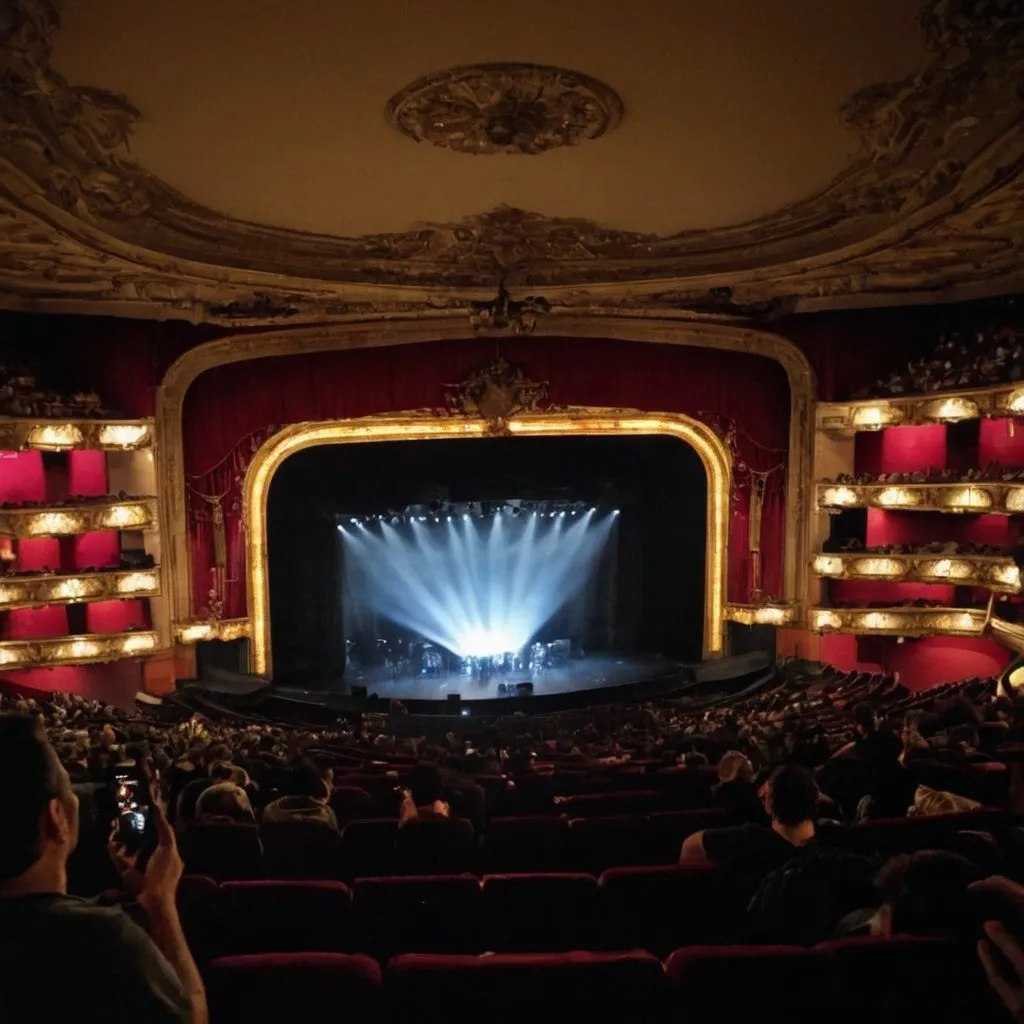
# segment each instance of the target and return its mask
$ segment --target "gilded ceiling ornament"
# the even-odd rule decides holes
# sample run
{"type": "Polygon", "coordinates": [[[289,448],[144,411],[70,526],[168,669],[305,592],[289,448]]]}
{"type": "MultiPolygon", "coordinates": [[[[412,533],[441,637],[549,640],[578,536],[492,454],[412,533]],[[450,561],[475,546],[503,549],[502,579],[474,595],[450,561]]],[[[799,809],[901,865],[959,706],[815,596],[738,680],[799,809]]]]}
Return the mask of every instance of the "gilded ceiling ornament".
{"type": "Polygon", "coordinates": [[[390,100],[385,111],[389,122],[414,141],[425,142],[471,155],[516,154],[531,155],[597,138],[614,128],[624,113],[624,104],[616,92],[604,83],[576,71],[526,63],[490,63],[473,66],[462,66],[425,76],[405,87],[390,100]]]}
{"type": "Polygon", "coordinates": [[[446,385],[445,402],[453,412],[469,417],[483,417],[493,433],[505,433],[509,419],[518,413],[537,411],[547,400],[547,384],[529,380],[520,369],[512,367],[505,359],[499,358],[483,370],[475,372],[459,384],[446,385]]]}

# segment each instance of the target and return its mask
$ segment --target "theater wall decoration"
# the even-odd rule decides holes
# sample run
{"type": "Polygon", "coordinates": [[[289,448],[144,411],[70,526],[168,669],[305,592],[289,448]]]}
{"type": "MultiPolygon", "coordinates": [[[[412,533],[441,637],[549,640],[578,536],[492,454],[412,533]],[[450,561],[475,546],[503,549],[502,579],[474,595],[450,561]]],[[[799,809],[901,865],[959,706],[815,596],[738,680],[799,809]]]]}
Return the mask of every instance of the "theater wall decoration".
{"type": "Polygon", "coordinates": [[[539,288],[557,309],[683,311],[694,317],[751,317],[806,310],[999,294],[1019,285],[1024,189],[1018,89],[1024,55],[1024,16],[1018,3],[948,0],[811,5],[799,0],[747,6],[735,19],[719,4],[665,5],[658,17],[637,17],[627,6],[601,16],[581,0],[558,4],[464,3],[442,24],[426,5],[394,17],[389,3],[340,8],[271,3],[237,32],[238,7],[187,0],[173,8],[118,0],[63,5],[53,0],[0,0],[0,45],[6,51],[0,160],[0,300],[6,308],[181,318],[225,324],[284,324],[468,309],[504,278],[511,289],[539,288]],[[558,63],[502,64],[496,50],[558,54],[558,63]],[[451,60],[474,49],[482,53],[476,66],[451,60]],[[301,65],[302,76],[267,70],[301,65]]]}

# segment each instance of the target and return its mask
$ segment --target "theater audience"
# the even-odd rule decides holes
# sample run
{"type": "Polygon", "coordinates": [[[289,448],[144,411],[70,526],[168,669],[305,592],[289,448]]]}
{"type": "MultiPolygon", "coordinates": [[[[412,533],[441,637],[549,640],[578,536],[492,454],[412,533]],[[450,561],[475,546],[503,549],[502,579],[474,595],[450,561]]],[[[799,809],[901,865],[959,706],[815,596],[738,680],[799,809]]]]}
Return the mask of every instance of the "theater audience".
{"type": "Polygon", "coordinates": [[[442,800],[443,786],[440,770],[435,764],[421,763],[410,772],[407,779],[400,810],[399,821],[400,827],[411,821],[446,820],[450,814],[449,804],[442,800]]]}
{"type": "Polygon", "coordinates": [[[209,786],[200,795],[196,804],[196,821],[200,823],[220,823],[255,824],[255,816],[247,795],[243,789],[232,783],[224,782],[209,786]]]}
{"type": "Polygon", "coordinates": [[[0,1020],[10,1024],[55,1020],[92,1019],[107,1022],[186,1022],[205,1024],[207,1016],[204,988],[181,929],[174,898],[183,868],[171,828],[157,803],[152,810],[159,841],[143,872],[139,900],[150,935],[119,909],[96,906],[67,894],[67,862],[79,839],[78,802],[66,773],[35,718],[0,715],[0,804],[3,808],[3,824],[0,830],[0,1020]]]}
{"type": "Polygon", "coordinates": [[[752,824],[701,831],[690,836],[683,842],[680,861],[706,859],[730,868],[746,876],[762,876],[778,868],[815,839],[818,801],[818,790],[811,773],[799,766],[789,765],[778,768],[771,776],[765,800],[765,809],[770,817],[770,827],[752,824]]]}
{"type": "Polygon", "coordinates": [[[717,766],[718,782],[712,789],[712,806],[726,811],[732,820],[766,826],[770,825],[770,819],[764,807],[755,782],[755,770],[749,758],[743,752],[732,750],[723,755],[717,766]]]}

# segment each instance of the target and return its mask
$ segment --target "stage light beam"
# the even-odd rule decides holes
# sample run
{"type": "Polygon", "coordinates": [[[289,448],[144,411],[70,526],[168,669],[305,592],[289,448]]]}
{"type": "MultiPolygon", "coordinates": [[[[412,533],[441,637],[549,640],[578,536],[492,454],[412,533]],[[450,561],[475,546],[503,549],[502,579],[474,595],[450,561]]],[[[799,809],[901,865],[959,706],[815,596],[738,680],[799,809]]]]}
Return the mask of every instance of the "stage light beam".
{"type": "Polygon", "coordinates": [[[364,530],[357,535],[343,531],[348,595],[401,625],[462,657],[478,657],[520,650],[532,640],[547,621],[587,583],[611,534],[614,516],[595,517],[593,510],[569,522],[552,512],[545,524],[540,517],[490,517],[489,529],[464,516],[460,524],[446,521],[437,528],[421,525],[426,517],[411,521],[406,530],[382,523],[380,534],[364,530]]]}

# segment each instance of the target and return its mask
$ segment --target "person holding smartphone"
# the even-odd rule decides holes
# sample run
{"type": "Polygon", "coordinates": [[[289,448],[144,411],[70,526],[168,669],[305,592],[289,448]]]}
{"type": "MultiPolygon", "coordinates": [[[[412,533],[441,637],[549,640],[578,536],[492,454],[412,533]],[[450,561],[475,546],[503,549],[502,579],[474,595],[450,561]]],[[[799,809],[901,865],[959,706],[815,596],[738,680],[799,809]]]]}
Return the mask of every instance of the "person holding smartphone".
{"type": "MultiPolygon", "coordinates": [[[[111,1024],[209,1024],[204,988],[181,928],[174,897],[184,867],[163,807],[153,794],[145,805],[156,837],[147,865],[135,880],[139,903],[147,918],[148,934],[118,908],[100,907],[67,894],[67,861],[78,840],[78,802],[67,774],[37,720],[24,716],[0,714],[0,1019],[6,1024],[85,1017],[111,1024]]],[[[124,799],[142,806],[137,794],[125,792],[124,799]]],[[[134,868],[133,854],[125,853],[125,866],[134,868]]]]}

